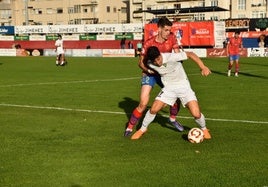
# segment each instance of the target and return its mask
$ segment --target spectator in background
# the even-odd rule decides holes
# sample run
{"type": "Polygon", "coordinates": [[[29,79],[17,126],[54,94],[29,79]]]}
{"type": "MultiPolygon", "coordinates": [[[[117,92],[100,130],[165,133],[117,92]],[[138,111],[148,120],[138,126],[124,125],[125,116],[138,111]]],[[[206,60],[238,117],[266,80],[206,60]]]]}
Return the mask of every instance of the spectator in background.
{"type": "Polygon", "coordinates": [[[258,45],[260,48],[264,48],[265,46],[265,37],[267,37],[263,34],[259,36],[258,41],[258,45]]]}
{"type": "Polygon", "coordinates": [[[128,47],[129,49],[133,49],[133,42],[130,40],[128,43],[128,47]]]}
{"type": "Polygon", "coordinates": [[[29,52],[24,49],[23,50],[20,44],[15,44],[14,47],[16,50],[16,55],[19,56],[29,56],[29,52]]]}
{"type": "Polygon", "coordinates": [[[120,42],[121,49],[125,49],[126,39],[127,38],[123,37],[120,42]]]}
{"type": "Polygon", "coordinates": [[[142,48],[143,46],[141,41],[140,40],[137,44],[137,54],[139,57],[142,51],[142,48]]]}
{"type": "Polygon", "coordinates": [[[86,49],[91,49],[91,47],[89,43],[86,47],[86,49]]]}
{"type": "Polygon", "coordinates": [[[268,47],[268,35],[265,35],[264,43],[264,47],[268,47]]]}

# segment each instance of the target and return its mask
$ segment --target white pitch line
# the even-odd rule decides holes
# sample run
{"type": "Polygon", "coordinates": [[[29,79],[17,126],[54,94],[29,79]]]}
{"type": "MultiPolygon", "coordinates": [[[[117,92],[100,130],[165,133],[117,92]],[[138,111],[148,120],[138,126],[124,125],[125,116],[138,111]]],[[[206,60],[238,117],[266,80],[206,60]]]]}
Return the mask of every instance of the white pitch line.
{"type": "MultiPolygon", "coordinates": [[[[81,109],[77,109],[58,107],[52,107],[38,106],[26,105],[8,104],[4,103],[0,103],[0,106],[7,107],[27,108],[34,109],[42,109],[53,110],[70,111],[78,112],[95,113],[113,114],[117,114],[124,115],[127,113],[121,112],[109,111],[95,110],[81,109]]],[[[268,124],[268,122],[266,121],[258,121],[242,120],[224,119],[218,119],[210,118],[206,118],[206,120],[211,121],[216,121],[229,122],[244,123],[261,124],[268,124]]],[[[179,118],[190,119],[192,119],[192,117],[180,116],[179,117],[179,118]]],[[[168,117],[167,115],[166,117],[168,117]]]]}
{"type": "Polygon", "coordinates": [[[119,81],[123,81],[137,79],[141,77],[131,77],[129,78],[122,78],[112,79],[96,80],[88,80],[72,81],[55,82],[51,82],[35,83],[28,83],[22,84],[24,83],[18,84],[2,85],[0,85],[0,87],[13,87],[30,86],[47,85],[65,84],[69,84],[82,83],[101,82],[106,82],[119,81]]]}

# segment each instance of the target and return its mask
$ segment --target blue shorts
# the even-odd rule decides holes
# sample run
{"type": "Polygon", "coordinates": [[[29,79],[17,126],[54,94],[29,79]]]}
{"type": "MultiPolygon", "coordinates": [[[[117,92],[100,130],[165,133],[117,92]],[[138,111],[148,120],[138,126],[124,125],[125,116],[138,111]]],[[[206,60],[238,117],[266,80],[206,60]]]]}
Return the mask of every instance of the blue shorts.
{"type": "Polygon", "coordinates": [[[156,84],[157,84],[162,88],[163,88],[163,84],[162,84],[160,75],[156,74],[158,75],[143,75],[141,80],[141,84],[142,86],[145,85],[150,85],[152,87],[156,84]]]}
{"type": "Polygon", "coordinates": [[[230,55],[229,58],[230,62],[231,61],[239,60],[239,55],[230,55]]]}

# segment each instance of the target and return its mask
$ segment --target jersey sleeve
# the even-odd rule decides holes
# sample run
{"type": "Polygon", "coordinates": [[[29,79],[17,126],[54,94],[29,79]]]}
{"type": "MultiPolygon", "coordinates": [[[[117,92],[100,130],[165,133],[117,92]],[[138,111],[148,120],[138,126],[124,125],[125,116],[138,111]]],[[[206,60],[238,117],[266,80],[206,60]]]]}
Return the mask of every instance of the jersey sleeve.
{"type": "Polygon", "coordinates": [[[186,60],[188,59],[187,54],[184,52],[181,52],[177,53],[164,53],[162,54],[163,58],[163,63],[173,62],[177,62],[181,61],[186,60]]]}

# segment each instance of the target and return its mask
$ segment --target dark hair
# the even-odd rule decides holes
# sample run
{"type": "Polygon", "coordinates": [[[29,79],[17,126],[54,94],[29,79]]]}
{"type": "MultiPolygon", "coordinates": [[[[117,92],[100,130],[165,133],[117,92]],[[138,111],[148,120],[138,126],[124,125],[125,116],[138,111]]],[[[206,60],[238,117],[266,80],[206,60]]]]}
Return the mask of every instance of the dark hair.
{"type": "Polygon", "coordinates": [[[166,17],[161,17],[158,21],[157,26],[159,27],[172,26],[172,22],[166,17]]]}
{"type": "Polygon", "coordinates": [[[236,34],[240,35],[240,31],[235,31],[235,35],[236,34]]]}
{"type": "Polygon", "coordinates": [[[152,63],[154,62],[156,58],[160,56],[160,52],[158,48],[156,46],[152,46],[147,49],[146,57],[147,63],[152,63]]]}

